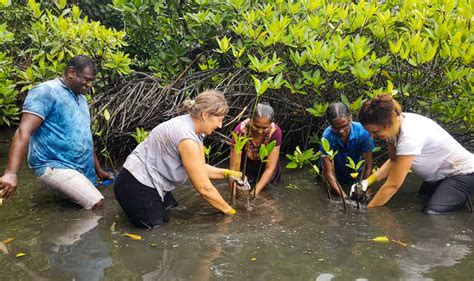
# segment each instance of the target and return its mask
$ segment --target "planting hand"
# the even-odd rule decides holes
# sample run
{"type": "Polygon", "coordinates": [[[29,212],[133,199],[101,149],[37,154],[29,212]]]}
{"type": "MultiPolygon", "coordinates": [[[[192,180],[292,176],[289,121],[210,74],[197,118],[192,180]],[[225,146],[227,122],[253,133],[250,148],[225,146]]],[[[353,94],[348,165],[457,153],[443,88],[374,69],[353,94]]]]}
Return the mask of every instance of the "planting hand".
{"type": "Polygon", "coordinates": [[[358,184],[359,183],[356,183],[351,186],[350,193],[350,197],[353,198],[353,196],[359,196],[362,194],[358,194],[359,192],[364,193],[364,197],[369,186],[373,184],[377,181],[377,178],[375,174],[370,175],[368,178],[361,181],[360,186],[360,190],[357,190],[358,184]]]}
{"type": "MultiPolygon", "coordinates": [[[[363,179],[365,180],[362,180],[360,184],[361,186],[361,191],[365,192],[368,189],[369,183],[367,179],[363,179]]],[[[352,197],[354,192],[356,192],[356,190],[358,183],[356,183],[352,185],[350,191],[350,197],[352,197]]]]}
{"type": "Polygon", "coordinates": [[[251,187],[248,181],[246,176],[242,174],[242,172],[225,169],[224,172],[224,178],[230,180],[228,181],[235,182],[240,190],[250,190],[251,187]]]}
{"type": "Polygon", "coordinates": [[[238,188],[241,190],[250,190],[251,188],[251,187],[246,176],[242,177],[229,176],[229,180],[236,183],[238,188]]]}

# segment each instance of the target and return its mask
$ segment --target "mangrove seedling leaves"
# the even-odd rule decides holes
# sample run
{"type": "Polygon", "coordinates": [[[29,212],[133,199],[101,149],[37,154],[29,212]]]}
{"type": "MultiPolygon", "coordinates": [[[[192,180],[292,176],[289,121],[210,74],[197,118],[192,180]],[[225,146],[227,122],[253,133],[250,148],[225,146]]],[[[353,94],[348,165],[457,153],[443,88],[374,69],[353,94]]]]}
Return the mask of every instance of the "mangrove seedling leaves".
{"type": "Polygon", "coordinates": [[[234,151],[237,153],[241,152],[243,149],[245,145],[251,138],[245,136],[241,136],[236,133],[237,132],[232,132],[232,135],[235,143],[234,146],[234,151]]]}
{"type": "Polygon", "coordinates": [[[210,144],[209,146],[203,146],[205,155],[207,157],[209,157],[211,149],[211,148],[210,144]]]}
{"type": "Polygon", "coordinates": [[[346,164],[346,166],[354,170],[356,170],[355,164],[353,159],[350,157],[346,157],[349,163],[346,164]]]}
{"type": "Polygon", "coordinates": [[[329,142],[326,138],[322,138],[321,140],[321,144],[324,151],[327,153],[330,151],[330,146],[329,142]]]}
{"type": "Polygon", "coordinates": [[[276,145],[276,140],[273,140],[273,141],[267,144],[268,145],[263,144],[260,146],[259,151],[259,157],[262,163],[263,162],[267,162],[267,158],[271,153],[275,147],[276,145]]]}

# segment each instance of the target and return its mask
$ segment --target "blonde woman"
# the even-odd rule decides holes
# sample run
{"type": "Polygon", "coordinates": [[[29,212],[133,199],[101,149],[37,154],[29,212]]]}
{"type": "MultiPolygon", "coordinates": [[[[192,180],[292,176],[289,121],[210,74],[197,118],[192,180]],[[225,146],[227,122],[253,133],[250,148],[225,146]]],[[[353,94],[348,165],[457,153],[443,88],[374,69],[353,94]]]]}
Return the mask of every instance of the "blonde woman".
{"type": "Polygon", "coordinates": [[[171,192],[184,183],[189,176],[194,187],[207,202],[215,208],[226,214],[231,215],[235,214],[235,210],[226,202],[210,181],[212,179],[225,179],[236,180],[242,176],[240,172],[217,168],[206,164],[203,146],[203,138],[222,126],[222,122],[228,111],[228,105],[222,93],[218,91],[205,91],[197,96],[194,101],[189,100],[185,102],[183,106],[188,113],[171,119],[155,127],[144,141],[138,145],[132,153],[128,156],[124,165],[116,180],[114,187],[115,196],[126,214],[135,226],[151,228],[169,221],[167,209],[176,204],[171,192]]]}

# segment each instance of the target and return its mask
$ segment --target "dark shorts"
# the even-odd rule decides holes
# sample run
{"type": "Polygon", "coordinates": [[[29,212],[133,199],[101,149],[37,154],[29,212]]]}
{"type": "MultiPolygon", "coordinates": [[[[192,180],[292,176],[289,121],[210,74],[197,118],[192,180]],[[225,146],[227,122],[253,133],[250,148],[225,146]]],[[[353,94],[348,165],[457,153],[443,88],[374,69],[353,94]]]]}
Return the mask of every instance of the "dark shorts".
{"type": "Polygon", "coordinates": [[[464,206],[469,198],[474,192],[474,172],[473,174],[453,176],[444,179],[435,183],[431,183],[423,182],[418,193],[422,196],[429,198],[422,210],[427,213],[444,213],[458,210],[464,206]]]}
{"type": "Polygon", "coordinates": [[[115,180],[114,187],[114,193],[117,200],[124,211],[132,223],[137,227],[151,228],[162,224],[169,221],[169,209],[178,205],[170,192],[166,194],[163,202],[156,189],[147,186],[142,184],[126,169],[122,169],[115,180]]]}

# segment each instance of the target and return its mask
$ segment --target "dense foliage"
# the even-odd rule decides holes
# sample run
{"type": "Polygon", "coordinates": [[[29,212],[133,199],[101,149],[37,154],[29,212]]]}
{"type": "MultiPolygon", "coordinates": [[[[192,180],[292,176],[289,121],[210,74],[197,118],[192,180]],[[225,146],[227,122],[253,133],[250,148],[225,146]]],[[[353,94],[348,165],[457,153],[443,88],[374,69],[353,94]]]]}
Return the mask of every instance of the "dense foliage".
{"type": "Polygon", "coordinates": [[[0,4],[0,17],[4,20],[0,27],[0,109],[2,113],[1,122],[9,123],[11,119],[17,118],[18,112],[18,106],[15,102],[18,94],[23,93],[37,84],[46,80],[59,76],[63,72],[66,62],[72,57],[79,54],[87,54],[94,58],[99,64],[102,84],[124,74],[130,73],[131,58],[119,49],[126,44],[124,40],[125,32],[105,27],[99,22],[89,20],[76,6],[66,7],[66,1],[58,1],[49,8],[43,9],[40,4],[33,0],[28,0],[26,5],[20,3],[11,5],[10,1],[2,0],[0,4]]]}
{"type": "MultiPolygon", "coordinates": [[[[381,92],[392,92],[407,110],[419,112],[450,125],[451,130],[469,134],[467,140],[471,139],[474,121],[473,68],[474,59],[473,4],[468,0],[393,0],[383,1],[267,0],[194,0],[166,1],[162,0],[64,1],[56,0],[42,11],[34,1],[28,1],[28,8],[12,5],[0,9],[1,16],[6,16],[8,28],[15,36],[13,53],[5,46],[13,42],[0,39],[0,47],[7,61],[15,60],[13,65],[16,75],[0,78],[0,83],[11,81],[29,87],[33,84],[56,73],[64,61],[73,54],[85,52],[99,59],[104,70],[102,81],[114,81],[118,75],[128,73],[131,65],[135,70],[150,72],[161,81],[161,86],[177,88],[174,94],[189,95],[206,88],[219,88],[229,93],[246,93],[254,97],[242,101],[241,108],[258,99],[269,99],[279,109],[286,108],[277,104],[294,100],[293,114],[299,115],[305,125],[310,121],[320,128],[323,123],[323,114],[329,102],[341,100],[357,110],[363,99],[381,92]],[[27,15],[27,20],[19,22],[8,9],[27,15]],[[96,21],[89,21],[84,12],[96,21]]],[[[276,112],[280,118],[288,117],[288,112],[276,112]]],[[[1,38],[12,38],[6,33],[0,32],[1,38]]],[[[129,133],[133,133],[138,125],[132,124],[129,133]]]]}

